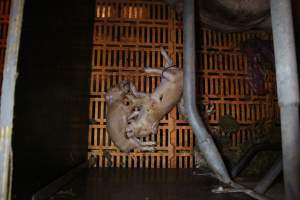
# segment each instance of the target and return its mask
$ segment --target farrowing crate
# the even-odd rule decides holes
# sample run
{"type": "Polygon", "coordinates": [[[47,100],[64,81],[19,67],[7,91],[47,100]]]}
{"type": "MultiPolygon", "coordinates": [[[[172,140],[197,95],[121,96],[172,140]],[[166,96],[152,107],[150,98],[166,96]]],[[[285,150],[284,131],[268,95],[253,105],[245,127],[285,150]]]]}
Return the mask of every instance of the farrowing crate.
{"type": "MultiPolygon", "coordinates": [[[[115,0],[106,1],[102,0],[97,0],[95,12],[91,79],[90,83],[90,123],[88,135],[89,139],[89,156],[96,156],[97,160],[95,167],[159,168],[194,168],[194,159],[193,155],[195,140],[192,130],[187,121],[178,112],[175,108],[160,122],[158,134],[147,137],[145,141],[153,140],[157,142],[157,152],[145,153],[135,151],[127,154],[119,151],[110,140],[107,132],[105,115],[106,111],[106,105],[104,97],[106,91],[121,80],[129,80],[133,82],[139,91],[152,92],[160,82],[159,76],[145,74],[142,69],[147,66],[154,67],[163,67],[163,60],[159,48],[163,46],[179,67],[183,68],[183,43],[182,20],[176,15],[174,10],[161,1],[115,0]]],[[[247,58],[240,50],[240,42],[256,37],[267,40],[271,40],[271,34],[263,32],[223,33],[202,28],[199,34],[201,44],[197,52],[200,61],[197,74],[199,86],[198,93],[199,104],[203,105],[204,113],[208,110],[209,105],[215,105],[215,113],[207,118],[207,123],[212,127],[217,126],[222,116],[226,114],[231,115],[242,126],[237,133],[231,135],[231,146],[238,146],[255,137],[257,133],[253,127],[258,120],[274,120],[278,118],[278,109],[276,95],[275,77],[274,72],[270,71],[265,83],[269,91],[267,96],[255,96],[248,83],[247,76],[247,58]]]]}

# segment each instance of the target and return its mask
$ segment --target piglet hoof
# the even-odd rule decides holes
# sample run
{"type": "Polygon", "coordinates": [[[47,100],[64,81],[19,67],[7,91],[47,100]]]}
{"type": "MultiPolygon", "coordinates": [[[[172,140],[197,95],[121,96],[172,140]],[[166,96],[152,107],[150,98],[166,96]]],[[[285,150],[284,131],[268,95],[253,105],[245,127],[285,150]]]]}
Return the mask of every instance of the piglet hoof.
{"type": "Polygon", "coordinates": [[[140,148],[140,151],[145,152],[153,152],[157,149],[155,147],[149,146],[144,146],[140,148]]]}
{"type": "Polygon", "coordinates": [[[147,141],[149,142],[142,142],[141,145],[144,146],[152,146],[156,145],[156,142],[152,141],[147,141]]]}
{"type": "Polygon", "coordinates": [[[147,72],[149,72],[151,69],[151,67],[144,67],[144,71],[147,72]]]}
{"type": "Polygon", "coordinates": [[[127,138],[131,138],[134,137],[134,133],[132,129],[128,128],[126,128],[126,134],[127,138]]]}

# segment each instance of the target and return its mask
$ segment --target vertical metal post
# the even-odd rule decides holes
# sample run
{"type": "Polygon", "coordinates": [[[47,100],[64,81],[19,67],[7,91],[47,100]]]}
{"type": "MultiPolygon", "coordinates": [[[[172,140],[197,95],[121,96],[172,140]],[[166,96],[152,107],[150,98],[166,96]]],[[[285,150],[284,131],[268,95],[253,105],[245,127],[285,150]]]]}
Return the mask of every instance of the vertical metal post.
{"type": "Polygon", "coordinates": [[[17,66],[19,47],[21,31],[21,27],[23,14],[24,0],[12,0],[10,14],[8,33],[7,44],[4,66],[3,77],[0,112],[0,177],[0,199],[5,200],[9,198],[10,188],[9,184],[10,182],[9,177],[12,158],[11,139],[12,135],[13,119],[14,100],[15,88],[17,73],[17,66]]]}
{"type": "Polygon", "coordinates": [[[293,200],[300,199],[300,160],[299,147],[300,143],[299,124],[299,88],[297,66],[293,25],[291,4],[291,0],[271,0],[271,14],[275,56],[276,68],[277,89],[280,109],[282,138],[283,164],[286,200],[293,200]]]}
{"type": "Polygon", "coordinates": [[[196,70],[195,61],[196,57],[195,52],[196,52],[195,45],[195,27],[194,0],[184,0],[184,13],[183,17],[184,33],[184,52],[183,50],[184,58],[184,96],[185,108],[187,112],[188,116],[189,123],[191,124],[194,133],[196,137],[197,144],[204,156],[208,164],[212,170],[222,182],[227,183],[232,183],[231,179],[220,154],[212,138],[208,132],[197,110],[196,101],[196,70]]]}

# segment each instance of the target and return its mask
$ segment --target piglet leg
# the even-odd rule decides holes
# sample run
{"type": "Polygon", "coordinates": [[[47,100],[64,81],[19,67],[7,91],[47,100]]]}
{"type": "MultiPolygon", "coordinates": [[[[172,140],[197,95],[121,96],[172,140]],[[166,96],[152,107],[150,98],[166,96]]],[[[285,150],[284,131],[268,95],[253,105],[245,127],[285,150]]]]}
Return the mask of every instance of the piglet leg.
{"type": "Polygon", "coordinates": [[[137,91],[137,90],[133,83],[130,82],[130,89],[132,93],[135,97],[145,97],[146,95],[146,93],[137,91]]]}
{"type": "Polygon", "coordinates": [[[158,68],[152,68],[148,67],[144,69],[145,71],[145,72],[149,73],[153,73],[157,74],[162,75],[162,73],[163,73],[163,77],[168,80],[173,82],[174,81],[175,81],[174,75],[170,73],[169,73],[166,71],[163,72],[163,70],[164,69],[158,68]]]}
{"type": "Polygon", "coordinates": [[[166,62],[165,66],[163,67],[167,68],[170,67],[174,65],[172,60],[168,55],[166,51],[163,47],[160,48],[161,52],[161,55],[165,58],[166,62]]]}
{"type": "Polygon", "coordinates": [[[161,75],[163,71],[163,69],[161,68],[156,68],[146,67],[145,66],[144,71],[148,73],[153,73],[160,74],[161,75]]]}
{"type": "Polygon", "coordinates": [[[141,146],[139,150],[141,151],[148,152],[152,152],[156,150],[156,148],[151,146],[142,146],[142,148],[141,146]]]}
{"type": "Polygon", "coordinates": [[[156,144],[155,142],[142,142],[138,139],[136,137],[132,137],[131,140],[135,141],[138,145],[136,148],[141,151],[148,152],[152,152],[156,150],[156,148],[152,146],[156,144]]]}
{"type": "Polygon", "coordinates": [[[140,112],[138,111],[134,111],[128,116],[128,120],[130,120],[134,118],[139,115],[140,112]]]}

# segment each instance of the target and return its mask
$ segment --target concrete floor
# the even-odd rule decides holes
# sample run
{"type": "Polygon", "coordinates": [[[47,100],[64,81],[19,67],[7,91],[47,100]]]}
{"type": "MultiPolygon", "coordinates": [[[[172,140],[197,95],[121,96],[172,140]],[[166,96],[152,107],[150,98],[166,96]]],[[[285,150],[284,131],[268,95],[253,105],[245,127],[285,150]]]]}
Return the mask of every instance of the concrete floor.
{"type": "Polygon", "coordinates": [[[84,172],[63,188],[54,196],[49,199],[54,200],[121,200],[182,200],[197,200],[201,199],[214,200],[251,200],[251,198],[244,194],[215,194],[211,192],[211,189],[217,188],[221,184],[215,179],[208,176],[201,176],[193,175],[193,170],[165,169],[91,169],[84,172]]]}

